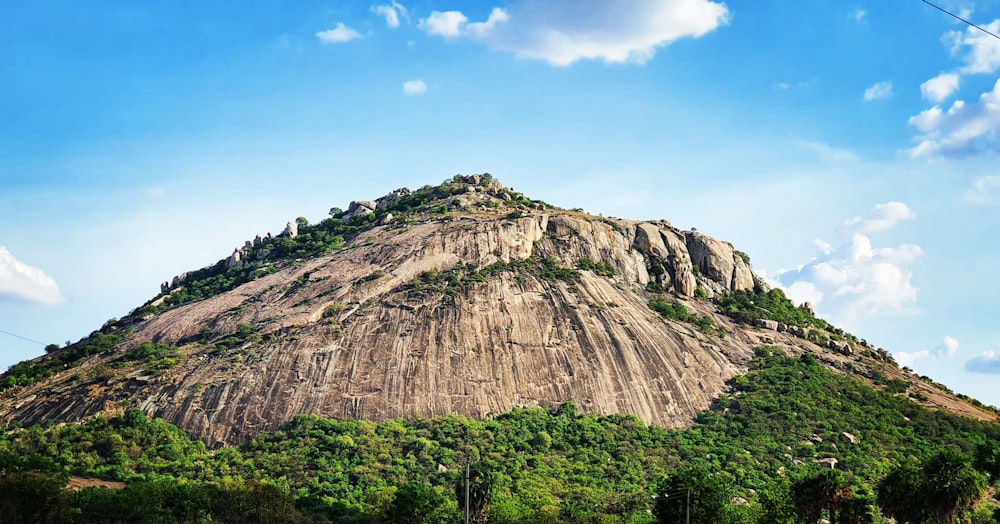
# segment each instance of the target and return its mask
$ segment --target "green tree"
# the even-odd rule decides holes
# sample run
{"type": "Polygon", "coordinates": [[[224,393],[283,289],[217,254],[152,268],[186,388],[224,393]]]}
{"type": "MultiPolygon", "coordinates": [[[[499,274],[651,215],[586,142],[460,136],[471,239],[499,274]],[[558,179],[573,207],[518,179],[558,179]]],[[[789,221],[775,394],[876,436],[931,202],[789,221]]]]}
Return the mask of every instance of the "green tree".
{"type": "Polygon", "coordinates": [[[974,464],[978,470],[989,475],[991,480],[995,482],[1000,479],[1000,442],[994,439],[987,439],[984,443],[980,444],[976,449],[974,464]]]}
{"type": "Polygon", "coordinates": [[[920,522],[923,517],[924,511],[923,503],[920,499],[923,486],[920,469],[916,464],[905,463],[896,467],[878,483],[876,488],[877,500],[883,515],[894,519],[900,524],[920,522]]]}
{"type": "Polygon", "coordinates": [[[837,524],[837,517],[843,503],[852,496],[852,491],[847,477],[840,470],[828,469],[822,469],[807,474],[792,482],[792,491],[797,512],[800,518],[809,522],[817,522],[822,516],[824,511],[828,513],[831,524],[837,524]]]}
{"type": "Polygon", "coordinates": [[[63,490],[69,480],[65,474],[30,470],[7,472],[0,477],[0,522],[14,524],[36,524],[62,521],[61,515],[65,507],[63,490]]]}
{"type": "Polygon", "coordinates": [[[985,477],[973,468],[969,457],[953,449],[946,449],[935,454],[925,461],[922,468],[923,483],[922,496],[927,508],[927,514],[932,522],[950,523],[981,499],[987,485],[985,477]]]}
{"type": "Polygon", "coordinates": [[[878,500],[884,515],[891,517],[901,524],[926,522],[939,523],[949,523],[976,504],[984,494],[987,484],[985,476],[973,468],[969,457],[953,449],[945,449],[930,456],[918,464],[903,464],[891,471],[877,486],[878,500]]]}
{"type": "Polygon", "coordinates": [[[400,524],[450,524],[458,520],[457,510],[441,492],[428,484],[422,482],[410,481],[399,488],[393,501],[387,510],[385,516],[388,522],[400,524]]]}
{"type": "MultiPolygon", "coordinates": [[[[484,524],[488,521],[490,509],[497,481],[497,475],[489,470],[479,461],[469,467],[468,492],[470,522],[484,524]]],[[[455,493],[459,508],[464,515],[466,499],[464,470],[463,475],[455,485],[455,493]]]]}
{"type": "Polygon", "coordinates": [[[760,523],[785,524],[791,524],[795,523],[796,513],[795,501],[792,496],[792,490],[791,483],[787,477],[779,476],[770,481],[766,486],[757,492],[757,499],[761,507],[760,523]]]}
{"type": "Polygon", "coordinates": [[[654,506],[654,514],[658,522],[665,524],[683,522],[687,519],[687,512],[690,511],[690,522],[694,524],[717,524],[721,522],[726,508],[731,502],[733,492],[729,484],[716,475],[712,475],[706,469],[698,467],[689,467],[674,472],[666,480],[654,506]]]}

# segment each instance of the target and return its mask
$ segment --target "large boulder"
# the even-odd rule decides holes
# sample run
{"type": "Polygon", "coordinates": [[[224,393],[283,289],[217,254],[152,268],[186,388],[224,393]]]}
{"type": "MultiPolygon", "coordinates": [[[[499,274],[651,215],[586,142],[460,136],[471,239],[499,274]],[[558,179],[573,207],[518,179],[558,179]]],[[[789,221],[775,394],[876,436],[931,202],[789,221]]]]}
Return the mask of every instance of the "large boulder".
{"type": "Polygon", "coordinates": [[[757,325],[762,328],[774,331],[778,331],[778,322],[774,320],[762,319],[757,319],[757,325]]]}
{"type": "Polygon", "coordinates": [[[743,257],[746,256],[734,251],[734,271],[730,288],[732,290],[753,290],[755,286],[754,277],[748,261],[743,257]]]}
{"type": "Polygon", "coordinates": [[[679,293],[690,297],[694,295],[697,285],[691,258],[686,248],[683,237],[680,233],[672,229],[660,229],[661,237],[671,255],[667,261],[667,268],[672,277],[674,287],[679,293]]]}
{"type": "Polygon", "coordinates": [[[831,469],[836,469],[836,466],[839,462],[836,458],[830,457],[828,458],[819,459],[816,461],[820,466],[831,469]]]}
{"type": "Polygon", "coordinates": [[[692,264],[683,237],[677,232],[671,229],[664,229],[649,223],[641,223],[636,226],[635,235],[636,246],[646,255],[658,261],[668,273],[669,283],[679,293],[688,297],[693,296],[697,285],[692,264]]]}
{"type": "Polygon", "coordinates": [[[635,238],[636,245],[644,255],[657,258],[662,261],[666,260],[670,254],[660,234],[659,228],[652,224],[648,223],[641,223],[636,225],[635,238]]]}
{"type": "Polygon", "coordinates": [[[712,287],[717,287],[724,291],[745,290],[753,290],[757,284],[748,262],[743,255],[736,252],[732,245],[693,231],[685,233],[686,246],[693,264],[698,267],[701,275],[711,282],[712,287]]]}
{"type": "Polygon", "coordinates": [[[374,213],[377,208],[377,203],[369,200],[365,200],[361,201],[353,201],[350,203],[348,211],[344,214],[343,219],[347,220],[355,217],[374,213]]]}

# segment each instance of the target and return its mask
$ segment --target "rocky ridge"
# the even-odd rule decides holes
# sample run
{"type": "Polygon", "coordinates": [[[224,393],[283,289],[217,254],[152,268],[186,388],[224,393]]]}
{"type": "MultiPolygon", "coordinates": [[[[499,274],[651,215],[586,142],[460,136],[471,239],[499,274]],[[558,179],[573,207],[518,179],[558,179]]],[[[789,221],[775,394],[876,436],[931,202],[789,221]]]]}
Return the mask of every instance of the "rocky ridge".
{"type": "Polygon", "coordinates": [[[344,243],[315,256],[267,261],[275,245],[270,238],[255,240],[215,266],[222,276],[248,271],[248,280],[211,296],[186,302],[178,300],[194,282],[180,279],[162,288],[162,294],[107,330],[121,338],[111,350],[87,356],[37,382],[0,392],[0,420],[29,424],[47,420],[70,421],[132,405],[163,418],[213,446],[242,443],[300,413],[379,420],[455,413],[483,417],[519,406],[552,405],[571,400],[587,412],[635,414],[647,422],[670,426],[685,426],[727,388],[725,381],[745,371],[757,345],[773,345],[793,354],[809,351],[832,368],[873,381],[903,380],[928,403],[981,419],[993,414],[953,398],[897,369],[887,354],[851,338],[809,336],[809,329],[764,319],[751,327],[719,313],[713,300],[734,292],[766,293],[768,286],[751,271],[748,257],[725,242],[660,221],[650,222],[611,219],[558,209],[528,199],[487,176],[474,175],[413,191],[403,188],[373,201],[353,201],[345,213],[312,227],[289,224],[282,236],[293,245],[324,227],[358,227],[344,243]],[[648,306],[651,298],[676,302],[714,327],[662,317],[648,306]]]}

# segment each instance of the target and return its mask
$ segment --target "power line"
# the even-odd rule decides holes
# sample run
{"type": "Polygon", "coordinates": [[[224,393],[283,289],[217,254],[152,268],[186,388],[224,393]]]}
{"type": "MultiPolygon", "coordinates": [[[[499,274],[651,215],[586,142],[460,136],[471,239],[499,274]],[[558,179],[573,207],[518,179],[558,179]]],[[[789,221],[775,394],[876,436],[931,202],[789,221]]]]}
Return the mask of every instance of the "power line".
{"type": "Polygon", "coordinates": [[[42,342],[26,337],[0,329],[0,333],[2,333],[14,337],[27,341],[35,343],[40,345],[45,346],[46,344],[42,342]]]}
{"type": "Polygon", "coordinates": [[[985,33],[986,33],[995,38],[1000,39],[1000,36],[991,32],[990,31],[959,16],[939,6],[934,4],[927,0],[921,0],[925,3],[971,26],[976,28],[985,33]]]}

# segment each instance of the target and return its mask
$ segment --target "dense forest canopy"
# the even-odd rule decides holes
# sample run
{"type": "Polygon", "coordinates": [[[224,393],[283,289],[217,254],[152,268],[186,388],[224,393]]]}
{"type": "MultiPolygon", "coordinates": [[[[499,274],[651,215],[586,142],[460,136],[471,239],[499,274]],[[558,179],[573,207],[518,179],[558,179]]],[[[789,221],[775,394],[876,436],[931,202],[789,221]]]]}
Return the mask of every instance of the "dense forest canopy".
{"type": "Polygon", "coordinates": [[[459,522],[464,508],[464,470],[470,464],[470,512],[483,522],[671,522],[690,509],[692,522],[813,522],[821,516],[840,522],[881,522],[881,513],[903,522],[950,522],[960,516],[991,523],[994,503],[985,488],[998,475],[1000,426],[924,408],[903,396],[873,389],[863,382],[827,370],[808,354],[795,358],[761,347],[749,373],[732,380],[732,389],[688,429],[663,429],[627,415],[596,416],[581,414],[571,402],[552,409],[520,408],[481,420],[457,416],[374,422],[300,415],[275,432],[261,435],[242,447],[212,451],[163,421],[149,419],[138,409],[77,424],[9,428],[0,439],[0,519],[4,522],[153,522],[238,521],[459,522]],[[62,490],[71,475],[124,481],[125,489],[87,488],[72,492],[62,490]],[[947,494],[927,478],[958,479],[947,494]]]}

